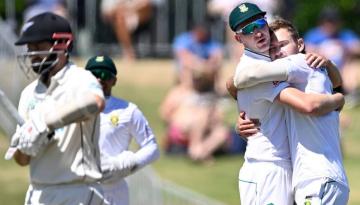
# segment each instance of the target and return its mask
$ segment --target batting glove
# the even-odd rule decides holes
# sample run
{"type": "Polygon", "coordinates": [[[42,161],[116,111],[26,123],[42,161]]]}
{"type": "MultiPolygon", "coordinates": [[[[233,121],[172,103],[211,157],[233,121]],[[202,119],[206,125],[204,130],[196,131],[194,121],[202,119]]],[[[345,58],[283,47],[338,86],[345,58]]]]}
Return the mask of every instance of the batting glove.
{"type": "Polygon", "coordinates": [[[12,137],[17,137],[19,138],[19,142],[17,146],[18,149],[23,153],[32,156],[36,156],[37,154],[49,141],[48,134],[49,136],[49,130],[42,117],[41,113],[37,112],[33,112],[30,116],[30,120],[29,120],[23,125],[20,128],[20,129],[14,134],[19,136],[14,136],[12,137]]]}
{"type": "Polygon", "coordinates": [[[104,159],[106,160],[102,160],[101,165],[104,174],[103,179],[104,182],[110,182],[114,180],[119,178],[123,178],[129,175],[136,169],[137,165],[137,161],[136,157],[134,153],[130,151],[123,151],[118,155],[114,157],[109,156],[104,159]]]}

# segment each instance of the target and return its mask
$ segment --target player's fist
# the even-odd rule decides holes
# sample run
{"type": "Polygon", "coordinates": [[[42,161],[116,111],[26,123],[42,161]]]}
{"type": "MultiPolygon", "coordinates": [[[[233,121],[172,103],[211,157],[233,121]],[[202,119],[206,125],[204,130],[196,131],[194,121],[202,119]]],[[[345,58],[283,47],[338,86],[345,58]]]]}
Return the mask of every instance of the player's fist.
{"type": "Polygon", "coordinates": [[[41,113],[34,112],[30,115],[30,119],[23,125],[17,131],[13,137],[18,138],[18,143],[17,148],[23,153],[32,156],[36,156],[37,154],[41,149],[43,147],[49,142],[48,133],[49,135],[49,130],[42,117],[41,118],[41,113]]]}

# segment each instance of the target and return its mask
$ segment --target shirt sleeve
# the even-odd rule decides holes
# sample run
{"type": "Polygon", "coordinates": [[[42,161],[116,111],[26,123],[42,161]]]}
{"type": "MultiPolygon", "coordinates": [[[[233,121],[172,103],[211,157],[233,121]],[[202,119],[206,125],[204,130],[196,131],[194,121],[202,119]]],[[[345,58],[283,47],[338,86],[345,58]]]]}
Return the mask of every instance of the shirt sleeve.
{"type": "MultiPolygon", "coordinates": [[[[82,85],[84,90],[82,91],[89,91],[89,92],[94,94],[104,99],[104,96],[102,88],[100,84],[96,78],[88,71],[85,71],[83,75],[82,74],[82,79],[78,79],[78,80],[82,85]]],[[[80,89],[79,90],[80,92],[80,89]]]]}
{"type": "Polygon", "coordinates": [[[261,83],[275,81],[283,81],[287,80],[288,72],[288,67],[285,62],[281,61],[275,62],[257,61],[252,63],[246,64],[239,64],[236,69],[234,77],[234,86],[239,89],[253,86],[261,83]]]}
{"type": "Polygon", "coordinates": [[[173,45],[173,52],[177,52],[184,49],[187,49],[189,45],[190,41],[190,37],[192,37],[187,33],[185,33],[180,35],[176,38],[175,39],[173,45]]]}
{"type": "Polygon", "coordinates": [[[150,127],[148,122],[142,113],[137,107],[133,112],[132,116],[130,129],[131,135],[135,137],[136,142],[140,145],[140,149],[135,153],[137,160],[138,164],[138,168],[140,168],[149,164],[159,158],[160,153],[159,152],[157,143],[155,137],[151,128],[150,127]]]}
{"type": "Polygon", "coordinates": [[[292,83],[303,83],[307,82],[308,78],[308,77],[312,71],[313,68],[309,67],[305,59],[305,55],[303,54],[298,54],[294,55],[291,55],[282,59],[280,59],[273,62],[279,61],[283,61],[283,64],[287,66],[287,71],[288,75],[286,81],[291,84],[292,83]]]}
{"type": "Polygon", "coordinates": [[[274,81],[274,82],[270,83],[273,85],[271,86],[267,86],[267,87],[264,93],[265,93],[265,95],[264,95],[267,100],[271,102],[274,102],[276,98],[280,93],[282,90],[288,87],[289,87],[289,83],[285,82],[274,81]],[[267,93],[269,94],[266,95],[266,93],[267,93]]]}

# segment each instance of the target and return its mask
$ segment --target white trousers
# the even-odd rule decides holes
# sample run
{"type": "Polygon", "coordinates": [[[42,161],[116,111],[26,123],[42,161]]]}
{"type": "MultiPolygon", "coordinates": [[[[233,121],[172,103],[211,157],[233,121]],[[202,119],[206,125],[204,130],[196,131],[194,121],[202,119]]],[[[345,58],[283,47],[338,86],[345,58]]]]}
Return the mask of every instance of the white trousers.
{"type": "Polygon", "coordinates": [[[109,204],[104,198],[102,189],[100,185],[96,183],[91,184],[79,184],[57,185],[39,185],[30,185],[28,189],[26,194],[25,205],[107,205],[109,204]]]}
{"type": "Polygon", "coordinates": [[[300,183],[296,186],[295,191],[295,200],[298,205],[306,204],[317,205],[345,205],[348,203],[349,195],[349,190],[348,186],[346,186],[336,181],[326,177],[322,178],[307,180],[300,183]]]}
{"type": "Polygon", "coordinates": [[[245,161],[239,173],[239,180],[240,200],[242,205],[266,205],[270,204],[281,205],[293,205],[294,201],[292,192],[291,185],[292,170],[290,162],[263,162],[245,161]]]}

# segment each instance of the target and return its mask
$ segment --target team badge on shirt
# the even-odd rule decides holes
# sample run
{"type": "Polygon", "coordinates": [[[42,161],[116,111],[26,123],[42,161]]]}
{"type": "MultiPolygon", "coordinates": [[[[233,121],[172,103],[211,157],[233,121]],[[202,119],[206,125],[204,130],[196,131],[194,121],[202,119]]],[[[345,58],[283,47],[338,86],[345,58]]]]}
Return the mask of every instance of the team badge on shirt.
{"type": "Polygon", "coordinates": [[[117,126],[119,123],[119,116],[116,114],[112,114],[110,117],[110,121],[113,126],[117,126]]]}

